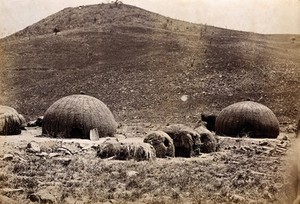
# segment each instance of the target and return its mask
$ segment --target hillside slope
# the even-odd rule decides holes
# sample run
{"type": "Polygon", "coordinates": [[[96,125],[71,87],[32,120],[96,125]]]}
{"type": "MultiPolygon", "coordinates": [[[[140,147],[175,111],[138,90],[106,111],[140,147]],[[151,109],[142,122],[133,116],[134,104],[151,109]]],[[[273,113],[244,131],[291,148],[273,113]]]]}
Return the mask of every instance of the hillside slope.
{"type": "Polygon", "coordinates": [[[29,118],[41,115],[55,101],[64,96],[82,91],[98,98],[109,106],[119,121],[170,122],[179,122],[188,123],[195,122],[201,112],[217,112],[229,104],[250,98],[250,99],[264,104],[271,108],[282,122],[292,122],[299,113],[300,102],[300,36],[290,35],[263,35],[229,30],[203,25],[193,24],[165,17],[128,5],[99,4],[65,9],[19,32],[0,41],[0,88],[1,94],[0,103],[12,106],[29,118]],[[187,100],[181,100],[182,95],[187,100]]]}

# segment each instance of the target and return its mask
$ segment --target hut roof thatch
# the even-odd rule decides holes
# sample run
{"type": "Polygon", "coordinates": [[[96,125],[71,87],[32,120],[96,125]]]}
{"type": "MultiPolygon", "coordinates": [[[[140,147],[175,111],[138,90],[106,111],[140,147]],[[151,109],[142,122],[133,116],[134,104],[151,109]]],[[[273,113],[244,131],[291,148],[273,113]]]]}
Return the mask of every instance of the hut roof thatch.
{"type": "Polygon", "coordinates": [[[0,105],[0,135],[11,135],[20,134],[21,132],[21,127],[24,122],[25,124],[25,118],[14,109],[10,107],[0,105]]]}
{"type": "Polygon", "coordinates": [[[64,97],[60,99],[50,106],[45,113],[43,121],[42,129],[43,133],[51,137],[72,138],[76,138],[89,139],[90,130],[97,128],[100,137],[113,136],[117,128],[117,124],[112,113],[106,105],[98,99],[91,96],[80,94],[82,95],[72,95],[64,97]]]}
{"type": "Polygon", "coordinates": [[[216,132],[218,135],[235,136],[247,136],[255,138],[276,138],[279,134],[279,123],[274,113],[267,107],[261,104],[255,102],[249,101],[243,101],[231,105],[223,109],[218,116],[216,120],[216,132]]]}

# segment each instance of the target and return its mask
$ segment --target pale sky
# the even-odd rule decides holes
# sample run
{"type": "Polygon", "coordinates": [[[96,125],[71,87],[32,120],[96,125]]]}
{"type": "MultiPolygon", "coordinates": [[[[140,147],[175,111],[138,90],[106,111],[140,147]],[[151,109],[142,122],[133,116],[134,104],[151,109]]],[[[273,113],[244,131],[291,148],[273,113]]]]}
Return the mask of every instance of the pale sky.
{"type": "MultiPolygon", "coordinates": [[[[201,23],[226,28],[238,30],[269,34],[278,34],[283,33],[300,34],[300,0],[122,0],[123,3],[134,5],[169,17],[197,23],[201,23]]],[[[42,19],[67,7],[74,7],[84,5],[103,3],[107,3],[111,0],[0,0],[0,37],[6,36],[22,29],[42,19]]]]}

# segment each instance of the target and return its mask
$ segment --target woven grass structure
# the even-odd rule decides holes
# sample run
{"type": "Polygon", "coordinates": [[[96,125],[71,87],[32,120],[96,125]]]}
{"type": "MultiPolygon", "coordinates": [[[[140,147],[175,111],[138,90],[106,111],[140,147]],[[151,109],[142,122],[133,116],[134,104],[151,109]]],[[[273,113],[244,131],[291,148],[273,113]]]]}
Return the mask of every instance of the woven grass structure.
{"type": "Polygon", "coordinates": [[[214,134],[207,129],[207,128],[203,126],[200,126],[198,127],[194,130],[200,134],[201,145],[200,143],[200,152],[203,153],[207,153],[216,152],[218,148],[218,142],[214,134]]]}
{"type": "Polygon", "coordinates": [[[144,142],[147,143],[151,144],[154,148],[156,152],[156,157],[161,158],[171,157],[175,157],[175,149],[172,138],[166,133],[162,131],[153,131],[149,133],[148,133],[146,137],[144,138],[144,142]]]}
{"type": "Polygon", "coordinates": [[[169,135],[173,140],[173,141],[175,148],[175,157],[190,157],[196,155],[201,152],[200,151],[200,145],[201,143],[200,136],[196,131],[191,128],[181,124],[173,124],[163,128],[163,131],[169,135]]]}
{"type": "Polygon", "coordinates": [[[20,134],[22,125],[23,124],[25,123],[25,118],[14,109],[10,107],[1,105],[0,108],[0,135],[13,135],[20,134]]]}
{"type": "Polygon", "coordinates": [[[223,109],[218,116],[216,120],[216,132],[218,135],[222,135],[236,137],[248,136],[254,138],[276,138],[279,134],[279,124],[278,120],[273,112],[267,107],[261,104],[255,102],[249,101],[243,101],[231,105],[223,109]]]}
{"type": "Polygon", "coordinates": [[[155,150],[152,145],[145,143],[104,143],[99,146],[99,148],[97,152],[97,156],[103,159],[106,158],[112,158],[118,160],[130,160],[132,159],[136,161],[142,161],[147,160],[145,161],[155,160],[156,158],[155,150]]]}
{"type": "Polygon", "coordinates": [[[117,124],[115,120],[113,115],[107,106],[102,102],[96,98],[86,95],[71,95],[62,98],[57,101],[49,107],[45,113],[43,120],[42,129],[42,133],[50,137],[59,138],[74,138],[89,139],[90,130],[97,128],[100,137],[113,136],[117,128],[117,124]]]}

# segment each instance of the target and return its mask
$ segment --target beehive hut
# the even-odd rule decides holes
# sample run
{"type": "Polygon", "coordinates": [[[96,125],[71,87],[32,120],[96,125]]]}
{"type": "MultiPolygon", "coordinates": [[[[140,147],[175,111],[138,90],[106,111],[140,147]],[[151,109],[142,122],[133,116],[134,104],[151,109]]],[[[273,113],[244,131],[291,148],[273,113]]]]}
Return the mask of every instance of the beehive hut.
{"type": "Polygon", "coordinates": [[[107,106],[102,102],[96,98],[86,95],[72,95],[64,97],[60,99],[50,106],[47,110],[44,115],[42,127],[42,133],[48,136],[58,138],[56,137],[65,138],[75,138],[90,139],[90,130],[97,129],[100,137],[113,136],[117,128],[117,124],[115,120],[113,115],[107,106]]]}
{"type": "Polygon", "coordinates": [[[203,153],[207,153],[216,152],[218,148],[218,142],[214,134],[208,130],[205,126],[200,126],[196,128],[195,131],[199,133],[200,137],[201,144],[200,145],[200,152],[203,153]]]}
{"type": "Polygon", "coordinates": [[[219,135],[231,136],[235,137],[248,136],[254,138],[276,138],[279,134],[279,123],[274,113],[267,107],[261,104],[255,102],[249,101],[243,101],[231,105],[223,109],[218,116],[216,120],[216,133],[219,135]]]}
{"type": "Polygon", "coordinates": [[[152,145],[145,143],[123,143],[115,142],[111,143],[109,142],[107,143],[105,142],[100,145],[99,146],[97,152],[97,156],[103,159],[106,158],[111,158],[111,157],[118,160],[130,160],[132,159],[136,161],[142,161],[146,160],[148,161],[157,159],[156,158],[156,153],[154,148],[152,145]]]}
{"type": "Polygon", "coordinates": [[[26,123],[25,122],[25,118],[14,109],[10,107],[1,105],[0,108],[0,135],[13,135],[20,134],[21,132],[22,124],[26,123]]]}
{"type": "Polygon", "coordinates": [[[156,157],[160,158],[173,157],[175,156],[175,149],[172,138],[166,133],[162,131],[153,131],[149,133],[148,133],[144,140],[145,143],[147,143],[151,144],[154,148],[156,152],[156,157]]]}
{"type": "Polygon", "coordinates": [[[167,126],[163,128],[163,131],[169,135],[173,140],[174,145],[175,149],[175,157],[190,157],[199,153],[200,153],[200,146],[201,142],[200,140],[200,136],[196,131],[191,128],[181,124],[173,124],[167,126]]]}

